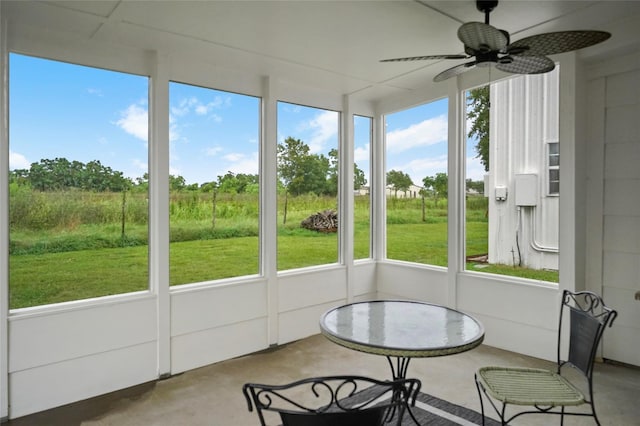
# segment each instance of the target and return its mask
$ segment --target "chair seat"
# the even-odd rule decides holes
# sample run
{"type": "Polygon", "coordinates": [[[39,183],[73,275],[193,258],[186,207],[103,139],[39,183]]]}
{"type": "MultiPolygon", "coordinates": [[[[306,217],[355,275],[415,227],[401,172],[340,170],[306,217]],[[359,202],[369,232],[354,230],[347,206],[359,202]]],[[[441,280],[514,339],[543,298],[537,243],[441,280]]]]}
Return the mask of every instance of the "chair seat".
{"type": "Polygon", "coordinates": [[[585,403],[585,395],[564,378],[553,371],[542,369],[503,367],[490,366],[480,368],[477,375],[487,392],[494,398],[507,404],[522,405],[530,406],[535,405],[543,407],[550,406],[575,406],[585,403]]]}

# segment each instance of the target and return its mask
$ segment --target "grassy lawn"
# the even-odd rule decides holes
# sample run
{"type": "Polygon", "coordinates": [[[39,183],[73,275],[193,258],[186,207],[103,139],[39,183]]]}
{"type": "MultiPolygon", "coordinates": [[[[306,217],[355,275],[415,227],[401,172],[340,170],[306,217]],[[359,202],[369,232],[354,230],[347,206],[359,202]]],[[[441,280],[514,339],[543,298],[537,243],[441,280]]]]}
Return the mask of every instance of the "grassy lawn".
{"type": "MultiPolygon", "coordinates": [[[[65,226],[42,230],[31,227],[12,227],[11,232],[9,268],[11,309],[146,290],[148,286],[148,238],[146,223],[128,222],[123,237],[121,224],[70,223],[65,226]]],[[[257,207],[236,202],[219,208],[214,227],[206,214],[211,208],[194,204],[200,212],[173,209],[170,236],[170,286],[259,274],[259,248],[257,207]]],[[[387,258],[441,266],[447,266],[447,229],[446,200],[428,207],[423,221],[420,199],[393,200],[388,207],[387,234],[387,258]]],[[[338,262],[338,235],[334,233],[320,233],[300,228],[300,221],[312,213],[326,209],[335,201],[310,196],[290,201],[287,223],[282,225],[283,213],[279,215],[277,250],[278,271],[338,262]]],[[[468,211],[466,230],[467,254],[486,254],[488,225],[485,211],[482,207],[468,211]]],[[[354,258],[360,259],[369,257],[370,236],[368,200],[357,200],[354,223],[354,258]]],[[[503,265],[469,264],[467,269],[555,282],[559,279],[557,271],[540,271],[503,265]]]]}
{"type": "Polygon", "coordinates": [[[10,276],[10,309],[117,294],[148,289],[147,246],[134,247],[87,250],[57,253],[10,256],[9,268],[10,276]]]}

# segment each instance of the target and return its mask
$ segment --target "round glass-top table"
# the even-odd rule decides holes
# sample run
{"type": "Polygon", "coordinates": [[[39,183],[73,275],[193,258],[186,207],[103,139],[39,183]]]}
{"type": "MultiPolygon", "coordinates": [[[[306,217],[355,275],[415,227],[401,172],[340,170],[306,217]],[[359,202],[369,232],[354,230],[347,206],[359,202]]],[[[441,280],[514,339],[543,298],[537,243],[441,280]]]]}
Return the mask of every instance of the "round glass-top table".
{"type": "Polygon", "coordinates": [[[342,306],[330,310],[321,317],[320,326],[322,334],[335,343],[348,348],[368,353],[386,356],[389,360],[394,378],[405,378],[409,359],[416,357],[432,357],[448,355],[463,352],[474,348],[482,343],[484,336],[483,326],[472,317],[459,311],[438,305],[412,301],[393,301],[383,300],[355,303],[342,306]],[[391,358],[397,358],[397,368],[392,364],[391,358]]]}
{"type": "MultiPolygon", "coordinates": [[[[459,311],[438,305],[412,301],[381,300],[348,304],[330,310],[321,317],[320,322],[321,333],[330,340],[342,346],[367,353],[386,356],[394,380],[406,378],[409,361],[415,357],[432,357],[449,355],[466,351],[474,348],[481,344],[484,338],[484,330],[482,325],[472,317],[459,311]]],[[[420,424],[407,404],[406,410],[416,424],[420,424]]]]}

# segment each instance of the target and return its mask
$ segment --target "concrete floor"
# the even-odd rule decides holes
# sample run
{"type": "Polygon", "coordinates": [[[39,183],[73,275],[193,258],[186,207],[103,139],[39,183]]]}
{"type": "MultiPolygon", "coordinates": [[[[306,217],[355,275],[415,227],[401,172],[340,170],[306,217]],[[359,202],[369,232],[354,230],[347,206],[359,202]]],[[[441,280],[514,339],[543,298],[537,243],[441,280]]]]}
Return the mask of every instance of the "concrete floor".
{"type": "MultiPolygon", "coordinates": [[[[145,384],[121,391],[9,421],[8,426],[67,426],[82,425],[103,426],[110,425],[127,426],[150,425],[193,426],[207,425],[220,426],[258,426],[256,413],[249,413],[241,389],[245,382],[283,383],[311,376],[342,374],[354,374],[386,379],[390,375],[389,365],[384,357],[357,352],[335,345],[319,334],[281,347],[197,369],[161,381],[145,384]]],[[[482,345],[465,353],[437,358],[413,359],[407,376],[421,378],[423,391],[457,404],[479,411],[479,404],[473,377],[475,370],[482,365],[511,365],[549,367],[550,363],[482,345]]],[[[640,425],[640,369],[605,363],[598,363],[594,375],[596,407],[603,425],[627,426],[640,425]]],[[[513,425],[538,425],[559,424],[558,416],[524,416],[513,425]]],[[[591,425],[596,423],[591,419],[573,417],[565,421],[565,425],[591,425]]]]}

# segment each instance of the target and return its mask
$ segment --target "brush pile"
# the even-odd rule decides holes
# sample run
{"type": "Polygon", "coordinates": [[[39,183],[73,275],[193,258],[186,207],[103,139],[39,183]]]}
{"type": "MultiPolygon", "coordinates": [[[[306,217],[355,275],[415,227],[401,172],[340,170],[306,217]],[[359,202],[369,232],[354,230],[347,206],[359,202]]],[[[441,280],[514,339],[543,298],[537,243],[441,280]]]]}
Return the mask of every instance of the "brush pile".
{"type": "Polygon", "coordinates": [[[327,210],[313,214],[301,222],[301,227],[306,229],[313,230],[320,232],[328,233],[333,232],[337,232],[338,224],[338,219],[337,212],[333,210],[327,210]]]}

